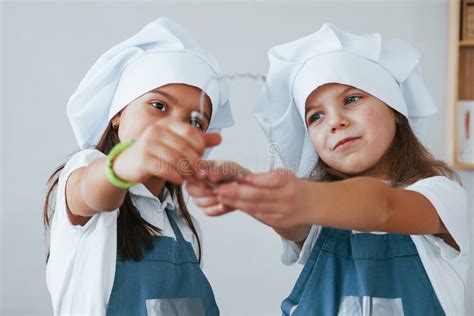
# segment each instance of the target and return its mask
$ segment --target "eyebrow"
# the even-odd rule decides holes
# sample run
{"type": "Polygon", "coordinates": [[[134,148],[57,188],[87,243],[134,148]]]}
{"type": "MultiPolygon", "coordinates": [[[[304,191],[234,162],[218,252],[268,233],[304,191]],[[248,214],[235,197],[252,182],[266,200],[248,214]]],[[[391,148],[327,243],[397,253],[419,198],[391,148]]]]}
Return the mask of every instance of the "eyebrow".
{"type": "MultiPolygon", "coordinates": [[[[168,93],[165,92],[160,90],[152,90],[151,93],[158,94],[162,95],[170,100],[171,100],[172,103],[178,103],[176,98],[168,93]]],[[[207,113],[203,112],[202,114],[210,123],[210,117],[207,113]]],[[[200,111],[196,111],[199,112],[201,115],[201,112],[200,111]]]]}
{"type": "Polygon", "coordinates": [[[162,95],[170,100],[172,101],[170,102],[177,103],[177,99],[173,96],[163,91],[159,90],[154,90],[150,91],[151,93],[158,94],[162,95]]]}
{"type": "Polygon", "coordinates": [[[341,91],[338,95],[339,97],[343,95],[352,90],[356,90],[358,89],[352,86],[349,86],[347,87],[341,91]]]}
{"type": "Polygon", "coordinates": [[[210,121],[210,117],[207,113],[203,112],[202,113],[199,111],[195,111],[198,112],[200,113],[198,114],[202,114],[208,121],[209,123],[210,121]]]}
{"type": "MultiPolygon", "coordinates": [[[[352,86],[348,86],[342,90],[337,94],[337,97],[341,97],[343,95],[348,94],[346,93],[352,90],[356,90],[358,89],[352,86]]],[[[310,109],[317,109],[322,107],[322,106],[318,104],[314,105],[311,105],[311,103],[305,111],[305,115],[310,109]]]]}

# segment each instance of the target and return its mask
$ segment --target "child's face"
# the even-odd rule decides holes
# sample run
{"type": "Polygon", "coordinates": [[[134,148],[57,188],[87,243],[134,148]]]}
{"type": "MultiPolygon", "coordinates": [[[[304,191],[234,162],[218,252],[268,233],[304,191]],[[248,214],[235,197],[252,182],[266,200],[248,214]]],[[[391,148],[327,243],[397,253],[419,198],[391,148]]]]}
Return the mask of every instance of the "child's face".
{"type": "Polygon", "coordinates": [[[395,115],[392,109],[385,105],[382,101],[363,91],[346,85],[331,83],[319,87],[310,94],[306,101],[306,113],[305,118],[309,134],[318,155],[326,164],[335,169],[346,174],[356,174],[363,173],[368,176],[381,177],[385,171],[384,163],[381,159],[392,143],[396,130],[395,115]],[[347,138],[356,138],[344,144],[337,146],[339,142],[347,138]]]}
{"type": "Polygon", "coordinates": [[[211,102],[209,97],[205,94],[204,101],[204,111],[203,113],[206,118],[196,117],[194,120],[190,114],[194,111],[200,112],[200,103],[201,89],[184,84],[169,84],[160,87],[145,94],[128,104],[115,119],[119,119],[119,136],[120,140],[131,139],[136,139],[140,136],[144,129],[158,120],[167,117],[177,121],[188,123],[206,132],[209,125],[212,112],[211,102]]]}

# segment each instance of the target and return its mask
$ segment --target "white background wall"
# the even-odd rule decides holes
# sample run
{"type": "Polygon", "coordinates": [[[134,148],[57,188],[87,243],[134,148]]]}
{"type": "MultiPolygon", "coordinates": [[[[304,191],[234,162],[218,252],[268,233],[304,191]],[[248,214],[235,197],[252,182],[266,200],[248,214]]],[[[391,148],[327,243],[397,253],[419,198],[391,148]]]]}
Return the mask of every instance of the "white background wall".
{"type": "MultiPolygon", "coordinates": [[[[409,41],[419,48],[427,84],[440,107],[440,112],[433,120],[428,146],[439,159],[446,159],[445,119],[447,20],[447,0],[388,1],[216,1],[94,2],[2,2],[1,99],[2,171],[1,238],[1,314],[42,315],[51,313],[49,297],[45,283],[45,243],[41,212],[46,180],[52,170],[77,148],[65,111],[66,102],[90,66],[105,50],[139,30],[147,23],[162,15],[171,17],[191,30],[199,40],[217,56],[225,73],[244,72],[264,72],[267,68],[266,51],[271,46],[301,37],[319,29],[323,22],[328,21],[353,32],[378,32],[387,37],[399,37],[409,41]]],[[[299,272],[299,267],[285,267],[279,262],[280,240],[270,229],[238,212],[219,218],[205,218],[195,207],[191,209],[201,222],[205,236],[205,271],[213,285],[223,315],[278,315],[280,301],[289,293],[299,272]]],[[[236,127],[223,133],[224,142],[210,157],[217,159],[233,159],[255,170],[264,170],[267,166],[266,140],[252,115],[258,82],[232,82],[232,98],[236,127]]],[[[474,172],[461,172],[463,180],[472,197],[474,192],[474,172]]]]}

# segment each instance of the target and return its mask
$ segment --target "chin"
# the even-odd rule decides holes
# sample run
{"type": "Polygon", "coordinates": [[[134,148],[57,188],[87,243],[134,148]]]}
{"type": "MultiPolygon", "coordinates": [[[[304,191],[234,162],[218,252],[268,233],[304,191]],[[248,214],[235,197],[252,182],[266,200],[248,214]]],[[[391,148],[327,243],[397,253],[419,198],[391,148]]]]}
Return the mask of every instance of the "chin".
{"type": "Polygon", "coordinates": [[[369,166],[366,165],[362,163],[355,163],[351,164],[346,164],[335,168],[338,170],[339,170],[348,175],[355,175],[360,174],[370,169],[369,166]]]}

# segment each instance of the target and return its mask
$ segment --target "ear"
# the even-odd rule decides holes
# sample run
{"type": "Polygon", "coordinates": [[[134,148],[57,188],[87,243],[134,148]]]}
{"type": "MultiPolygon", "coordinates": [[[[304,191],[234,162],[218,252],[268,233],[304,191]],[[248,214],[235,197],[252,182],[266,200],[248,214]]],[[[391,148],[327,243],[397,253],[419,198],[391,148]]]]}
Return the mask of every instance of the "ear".
{"type": "Polygon", "coordinates": [[[112,126],[114,129],[118,129],[118,128],[120,124],[121,112],[117,113],[112,119],[111,122],[112,126]]]}

